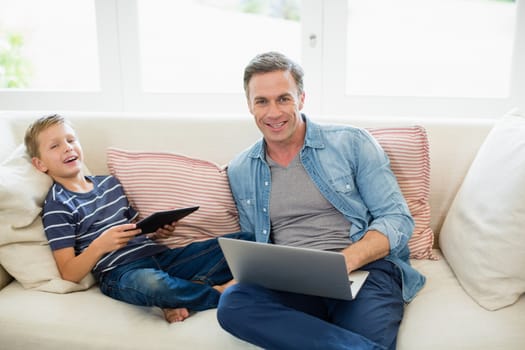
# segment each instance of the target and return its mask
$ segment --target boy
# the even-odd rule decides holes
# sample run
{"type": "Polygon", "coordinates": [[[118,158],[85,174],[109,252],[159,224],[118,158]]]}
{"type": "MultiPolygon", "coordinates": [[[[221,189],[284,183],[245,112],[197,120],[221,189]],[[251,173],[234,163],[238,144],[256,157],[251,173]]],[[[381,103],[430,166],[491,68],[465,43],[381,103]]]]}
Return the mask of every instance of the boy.
{"type": "MultiPolygon", "coordinates": [[[[182,321],[189,316],[189,310],[197,311],[216,307],[221,293],[234,282],[216,239],[193,243],[185,247],[172,249],[155,242],[155,238],[164,237],[174,231],[174,222],[150,235],[138,235],[142,231],[133,223],[139,215],[130,205],[118,180],[112,176],[87,176],[82,172],[83,152],[73,127],[62,117],[56,114],[40,118],[27,128],[25,139],[26,148],[36,169],[49,175],[54,181],[44,203],[42,219],[46,235],[62,278],[74,282],[81,281],[90,271],[95,276],[103,293],[118,300],[141,306],[159,306],[168,322],[182,321]]],[[[250,235],[241,233],[227,235],[248,240],[250,235]]]]}

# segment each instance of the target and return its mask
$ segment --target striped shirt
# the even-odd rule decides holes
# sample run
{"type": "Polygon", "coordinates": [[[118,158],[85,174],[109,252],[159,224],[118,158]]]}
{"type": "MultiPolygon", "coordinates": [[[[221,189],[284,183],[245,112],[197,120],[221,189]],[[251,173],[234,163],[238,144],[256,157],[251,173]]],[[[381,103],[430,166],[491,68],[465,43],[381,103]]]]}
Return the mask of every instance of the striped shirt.
{"type": "MultiPolygon", "coordinates": [[[[131,207],[125,195],[121,184],[114,176],[88,176],[87,179],[92,182],[94,187],[92,191],[85,193],[78,193],[67,190],[60,184],[55,182],[48,193],[44,205],[42,219],[46,235],[52,250],[73,247],[76,255],[82,253],[95,239],[112,226],[129,223],[138,216],[137,212],[131,207]]],[[[95,275],[109,270],[117,266],[164,251],[167,247],[142,236],[135,237],[124,247],[106,254],[97,262],[93,269],[95,275]]]]}

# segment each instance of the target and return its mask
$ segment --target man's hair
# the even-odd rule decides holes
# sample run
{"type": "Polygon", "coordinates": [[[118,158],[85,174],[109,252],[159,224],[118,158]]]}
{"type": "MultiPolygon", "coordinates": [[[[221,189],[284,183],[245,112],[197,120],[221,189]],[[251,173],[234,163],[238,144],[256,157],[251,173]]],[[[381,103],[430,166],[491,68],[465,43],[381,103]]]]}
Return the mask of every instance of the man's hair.
{"type": "Polygon", "coordinates": [[[39,151],[38,138],[39,134],[48,128],[54,125],[68,123],[61,115],[57,114],[52,114],[43,116],[34,121],[27,129],[25,134],[24,141],[28,155],[31,157],[40,157],[39,151]]]}
{"type": "Polygon", "coordinates": [[[248,86],[251,79],[255,74],[267,73],[277,71],[286,71],[290,72],[295,81],[300,94],[304,91],[303,80],[304,73],[302,67],[281,53],[277,52],[267,52],[259,54],[252,59],[246,67],[244,71],[244,88],[246,96],[248,97],[248,86]]]}

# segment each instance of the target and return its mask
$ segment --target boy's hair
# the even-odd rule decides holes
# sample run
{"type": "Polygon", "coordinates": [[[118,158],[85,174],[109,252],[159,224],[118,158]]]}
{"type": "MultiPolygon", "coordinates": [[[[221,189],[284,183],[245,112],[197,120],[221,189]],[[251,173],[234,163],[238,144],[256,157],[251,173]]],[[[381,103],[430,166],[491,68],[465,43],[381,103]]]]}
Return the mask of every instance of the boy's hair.
{"type": "Polygon", "coordinates": [[[248,86],[251,79],[255,74],[268,73],[276,71],[286,71],[290,72],[295,81],[299,93],[304,92],[303,79],[304,73],[302,67],[281,53],[277,52],[268,52],[259,54],[252,59],[245,68],[244,73],[244,88],[246,96],[248,97],[248,86]]]}
{"type": "Polygon", "coordinates": [[[38,157],[41,155],[39,153],[38,136],[41,132],[54,125],[67,123],[65,118],[58,114],[52,114],[43,116],[34,121],[27,129],[25,134],[24,141],[28,155],[31,157],[38,157]]]}

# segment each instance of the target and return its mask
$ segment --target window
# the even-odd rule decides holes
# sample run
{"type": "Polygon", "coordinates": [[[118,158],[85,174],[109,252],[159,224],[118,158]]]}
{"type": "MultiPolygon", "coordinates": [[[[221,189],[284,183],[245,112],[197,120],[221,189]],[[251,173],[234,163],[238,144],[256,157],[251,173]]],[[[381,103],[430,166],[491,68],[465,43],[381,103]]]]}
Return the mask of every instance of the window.
{"type": "Polygon", "coordinates": [[[246,113],[246,103],[242,89],[242,69],[255,54],[268,50],[279,50],[301,61],[301,0],[272,1],[252,0],[228,0],[218,1],[196,0],[172,1],[166,0],[138,1],[119,2],[122,21],[119,27],[121,47],[121,54],[123,58],[124,102],[126,110],[159,112],[174,111],[180,113],[246,113]]]}
{"type": "Polygon", "coordinates": [[[138,0],[138,12],[141,80],[143,91],[150,92],[198,93],[242,93],[242,68],[256,54],[263,51],[275,50],[283,52],[297,60],[301,61],[301,38],[299,1],[207,1],[138,0]]]}
{"type": "Polygon", "coordinates": [[[509,94],[511,68],[515,27],[516,3],[509,1],[471,0],[376,0],[372,2],[364,0],[348,0],[346,53],[348,68],[346,74],[346,95],[404,96],[464,97],[485,98],[506,98],[509,94]]]}
{"type": "Polygon", "coordinates": [[[373,2],[364,0],[344,0],[326,8],[324,19],[325,48],[323,52],[323,84],[324,88],[322,113],[335,114],[424,116],[463,116],[496,117],[512,107],[525,93],[516,83],[524,55],[523,48],[518,46],[523,32],[517,31],[517,25],[525,21],[525,9],[512,0],[378,0],[373,2]]]}
{"type": "Polygon", "coordinates": [[[37,0],[0,0],[0,80],[0,89],[10,88],[38,90],[76,90],[95,91],[99,89],[99,72],[94,1],[89,0],[80,1],[56,0],[41,1],[37,0]]]}
{"type": "Polygon", "coordinates": [[[0,0],[0,109],[154,112],[182,114],[248,114],[242,86],[243,67],[256,53],[277,49],[300,62],[305,69],[306,113],[321,117],[327,115],[446,117],[497,117],[515,105],[525,109],[525,0],[216,0],[75,0],[0,0]]]}

